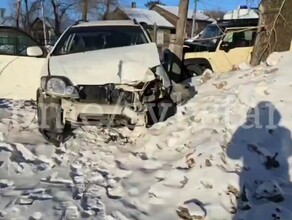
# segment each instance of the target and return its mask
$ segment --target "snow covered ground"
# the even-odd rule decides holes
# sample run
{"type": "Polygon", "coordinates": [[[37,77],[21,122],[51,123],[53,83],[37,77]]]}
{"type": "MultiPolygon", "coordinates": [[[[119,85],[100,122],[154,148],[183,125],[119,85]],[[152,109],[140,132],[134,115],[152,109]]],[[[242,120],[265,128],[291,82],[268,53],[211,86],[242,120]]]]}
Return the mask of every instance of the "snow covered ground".
{"type": "Polygon", "coordinates": [[[241,71],[221,74],[205,75],[200,79],[193,79],[193,83],[197,85],[198,94],[186,104],[179,106],[177,115],[146,130],[130,131],[126,129],[112,130],[105,130],[92,127],[84,127],[75,131],[75,135],[61,147],[57,148],[45,142],[37,130],[34,107],[28,102],[18,102],[0,101],[0,219],[63,219],[138,220],[206,219],[211,220],[248,219],[292,219],[292,186],[291,181],[292,169],[292,140],[291,136],[292,124],[291,100],[292,86],[292,52],[271,55],[268,61],[269,65],[263,64],[254,68],[243,66],[241,71]]]}

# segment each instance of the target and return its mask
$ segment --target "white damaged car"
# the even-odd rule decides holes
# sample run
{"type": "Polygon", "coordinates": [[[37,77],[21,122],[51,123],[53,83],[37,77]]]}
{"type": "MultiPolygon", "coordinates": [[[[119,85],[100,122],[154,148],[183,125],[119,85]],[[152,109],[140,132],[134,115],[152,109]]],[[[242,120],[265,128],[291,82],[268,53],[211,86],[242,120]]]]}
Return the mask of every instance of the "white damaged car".
{"type": "MultiPolygon", "coordinates": [[[[138,24],[132,21],[97,21],[95,22],[82,22],[68,28],[59,39],[47,57],[42,72],[41,82],[37,92],[37,111],[39,128],[42,134],[51,141],[61,141],[68,126],[76,125],[93,124],[105,126],[127,126],[131,128],[138,126],[145,126],[165,119],[175,113],[175,105],[170,97],[172,85],[168,76],[161,64],[156,44],[151,41],[146,31],[138,24]]],[[[29,48],[31,54],[39,52],[37,48],[29,48]]]]}

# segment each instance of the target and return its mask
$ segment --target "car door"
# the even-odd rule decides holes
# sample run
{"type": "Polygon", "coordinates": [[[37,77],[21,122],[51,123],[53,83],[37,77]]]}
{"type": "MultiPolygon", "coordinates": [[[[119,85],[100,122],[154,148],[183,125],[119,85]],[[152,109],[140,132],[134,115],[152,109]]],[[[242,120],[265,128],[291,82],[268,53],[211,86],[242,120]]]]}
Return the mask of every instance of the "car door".
{"type": "Polygon", "coordinates": [[[233,28],[227,29],[224,36],[218,46],[215,56],[216,65],[220,72],[227,72],[237,68],[239,64],[244,63],[249,63],[251,58],[251,54],[255,40],[257,28],[233,28]]]}
{"type": "Polygon", "coordinates": [[[24,32],[18,29],[10,27],[0,27],[0,99],[10,99],[27,100],[36,99],[36,91],[40,83],[40,79],[41,69],[45,60],[46,51],[43,49],[44,54],[40,57],[29,57],[27,54],[26,49],[31,46],[40,46],[33,38],[24,32]]]}

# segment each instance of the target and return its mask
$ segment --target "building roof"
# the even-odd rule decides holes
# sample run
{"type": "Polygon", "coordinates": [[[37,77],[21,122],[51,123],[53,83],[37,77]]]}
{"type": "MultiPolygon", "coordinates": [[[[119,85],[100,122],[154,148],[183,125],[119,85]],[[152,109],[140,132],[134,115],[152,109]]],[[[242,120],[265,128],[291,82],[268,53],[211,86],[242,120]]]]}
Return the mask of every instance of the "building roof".
{"type": "Polygon", "coordinates": [[[100,21],[94,21],[82,22],[76,25],[73,26],[75,27],[80,27],[97,26],[133,26],[135,25],[133,21],[131,20],[104,20],[100,21]]]}
{"type": "Polygon", "coordinates": [[[153,26],[156,23],[157,26],[162,27],[174,28],[175,27],[162,16],[160,14],[155,11],[146,9],[134,8],[120,8],[129,18],[133,20],[134,18],[138,23],[144,22],[149,25],[153,26]]]}
{"type": "MultiPolygon", "coordinates": [[[[179,6],[166,6],[158,4],[155,5],[157,6],[177,16],[178,16],[179,6]]],[[[211,18],[203,13],[199,11],[196,14],[196,19],[198,20],[205,21],[209,21],[211,22],[216,21],[212,18],[211,18]]],[[[188,14],[187,17],[188,19],[192,19],[193,17],[193,12],[192,10],[188,10],[188,14]]]]}
{"type": "MultiPolygon", "coordinates": [[[[62,21],[60,25],[60,28],[61,32],[65,31],[68,27],[74,23],[76,21],[74,21],[70,19],[65,19],[67,20],[62,21]]],[[[47,17],[45,19],[45,25],[49,28],[55,29],[54,28],[54,19],[47,17]]],[[[40,17],[38,17],[33,21],[31,26],[32,26],[38,21],[44,22],[42,21],[44,20],[40,17]]]]}
{"type": "Polygon", "coordinates": [[[239,9],[241,8],[232,11],[228,11],[224,16],[223,19],[254,19],[259,18],[259,15],[260,13],[258,9],[239,9]]]}

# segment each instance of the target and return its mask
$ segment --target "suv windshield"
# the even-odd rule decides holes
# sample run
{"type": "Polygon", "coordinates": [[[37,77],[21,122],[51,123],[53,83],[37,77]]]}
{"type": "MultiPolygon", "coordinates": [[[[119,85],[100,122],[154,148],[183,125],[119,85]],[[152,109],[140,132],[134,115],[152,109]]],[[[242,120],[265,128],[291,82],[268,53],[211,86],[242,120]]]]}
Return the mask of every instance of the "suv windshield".
{"type": "Polygon", "coordinates": [[[210,25],[206,27],[203,32],[199,38],[199,39],[203,39],[212,38],[220,36],[222,31],[220,29],[217,25],[210,25]]]}
{"type": "Polygon", "coordinates": [[[67,31],[58,44],[52,54],[55,55],[63,55],[72,53],[76,53],[89,51],[96,50],[112,48],[135,45],[148,43],[147,39],[142,29],[138,26],[96,26],[94,27],[74,27],[67,31]]]}

